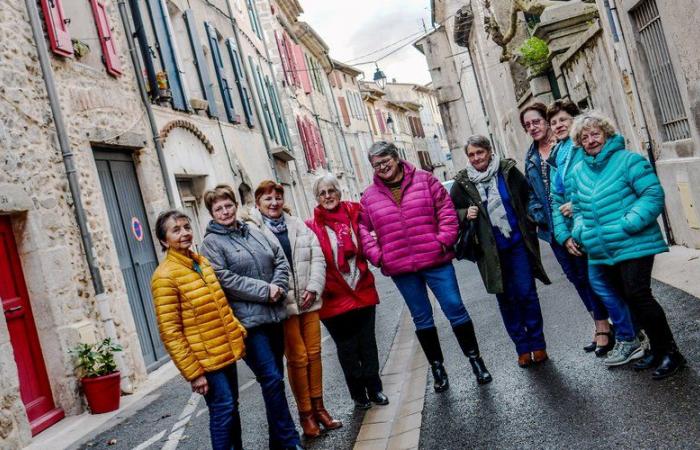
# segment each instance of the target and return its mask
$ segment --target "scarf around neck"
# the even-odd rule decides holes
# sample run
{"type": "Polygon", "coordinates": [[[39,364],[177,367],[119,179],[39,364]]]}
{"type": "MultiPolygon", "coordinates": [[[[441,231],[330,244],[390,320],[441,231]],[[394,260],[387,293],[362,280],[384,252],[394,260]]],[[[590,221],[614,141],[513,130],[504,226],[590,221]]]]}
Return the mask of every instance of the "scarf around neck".
{"type": "Polygon", "coordinates": [[[467,174],[469,178],[475,185],[480,195],[482,201],[487,201],[487,210],[492,226],[497,227],[506,238],[509,238],[512,230],[508,220],[507,213],[498,189],[498,173],[500,165],[500,157],[494,153],[488,167],[484,172],[479,172],[470,164],[467,165],[467,174]]]}
{"type": "Polygon", "coordinates": [[[344,273],[350,273],[350,267],[348,260],[356,256],[359,251],[352,238],[352,226],[350,218],[345,209],[339,206],[332,211],[327,210],[323,208],[319,208],[323,222],[332,229],[336,236],[337,240],[337,265],[339,270],[344,273]]]}
{"type": "Polygon", "coordinates": [[[278,218],[274,219],[261,214],[264,223],[272,232],[276,234],[283,233],[287,230],[287,226],[283,215],[278,218]]]}

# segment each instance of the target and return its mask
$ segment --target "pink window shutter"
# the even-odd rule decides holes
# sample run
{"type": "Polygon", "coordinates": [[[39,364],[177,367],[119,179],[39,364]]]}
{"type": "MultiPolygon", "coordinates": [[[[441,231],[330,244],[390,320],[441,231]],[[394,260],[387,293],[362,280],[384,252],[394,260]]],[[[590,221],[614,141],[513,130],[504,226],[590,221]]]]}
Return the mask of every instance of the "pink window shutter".
{"type": "Polygon", "coordinates": [[[73,55],[73,48],[70,35],[67,26],[69,19],[65,18],[61,0],[41,0],[41,5],[44,17],[50,44],[51,51],[62,56],[69,56],[73,55]]]}
{"type": "Polygon", "coordinates": [[[107,72],[114,76],[118,76],[122,74],[122,65],[116,47],[115,41],[113,37],[106,9],[105,4],[99,0],[90,0],[94,18],[96,24],[107,72]]]}
{"type": "Polygon", "coordinates": [[[284,47],[283,38],[280,38],[279,33],[275,29],[274,34],[276,42],[282,65],[284,73],[284,78],[288,85],[291,84],[290,79],[291,81],[290,67],[287,53],[284,47]]]}

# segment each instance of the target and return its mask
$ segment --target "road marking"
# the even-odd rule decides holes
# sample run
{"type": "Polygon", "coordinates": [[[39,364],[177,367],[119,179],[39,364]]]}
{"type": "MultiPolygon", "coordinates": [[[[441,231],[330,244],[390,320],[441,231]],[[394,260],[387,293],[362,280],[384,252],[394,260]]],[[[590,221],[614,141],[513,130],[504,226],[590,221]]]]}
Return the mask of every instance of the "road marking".
{"type": "Polygon", "coordinates": [[[153,436],[136,447],[135,447],[131,450],[144,450],[150,446],[151,445],[160,440],[165,434],[166,430],[162,430],[161,432],[153,436]]]}

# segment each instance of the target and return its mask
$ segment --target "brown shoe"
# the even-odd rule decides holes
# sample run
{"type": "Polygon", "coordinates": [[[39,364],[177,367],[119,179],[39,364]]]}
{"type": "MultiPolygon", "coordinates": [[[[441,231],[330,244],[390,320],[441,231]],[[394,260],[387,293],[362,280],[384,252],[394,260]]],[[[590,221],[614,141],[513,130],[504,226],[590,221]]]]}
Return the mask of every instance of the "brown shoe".
{"type": "Polygon", "coordinates": [[[547,353],[546,350],[536,350],[534,351],[533,352],[533,362],[536,363],[542,363],[548,360],[549,358],[547,353]]]}
{"type": "Polygon", "coordinates": [[[523,368],[530,366],[533,362],[532,358],[530,353],[523,353],[518,356],[518,365],[523,368]]]}
{"type": "Polygon", "coordinates": [[[314,438],[320,436],[321,431],[312,411],[306,412],[301,412],[300,410],[299,414],[300,422],[303,432],[304,436],[310,438],[314,438]]]}
{"type": "Polygon", "coordinates": [[[312,398],[311,400],[313,411],[314,416],[318,423],[322,425],[326,430],[333,430],[342,427],[343,423],[339,420],[333,419],[325,408],[323,402],[323,398],[312,398]]]}

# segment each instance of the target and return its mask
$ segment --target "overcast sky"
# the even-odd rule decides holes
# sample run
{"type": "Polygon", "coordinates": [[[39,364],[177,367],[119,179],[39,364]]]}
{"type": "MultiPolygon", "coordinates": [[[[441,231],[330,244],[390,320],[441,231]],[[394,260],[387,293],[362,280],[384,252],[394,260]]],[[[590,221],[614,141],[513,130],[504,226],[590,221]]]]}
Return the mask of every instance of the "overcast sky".
{"type": "MultiPolygon", "coordinates": [[[[398,44],[387,49],[352,62],[352,60],[377,50],[412,34],[423,32],[422,18],[430,30],[430,0],[349,0],[344,1],[330,0],[299,0],[304,11],[300,19],[309,23],[329,46],[331,58],[350,64],[375,60],[399,46],[398,44]]],[[[424,84],[431,81],[424,56],[410,44],[378,63],[390,82],[394,78],[399,82],[424,84]]],[[[362,65],[357,68],[365,71],[365,79],[371,80],[375,69],[373,65],[362,65]]],[[[414,41],[420,34],[401,42],[414,41]]]]}

